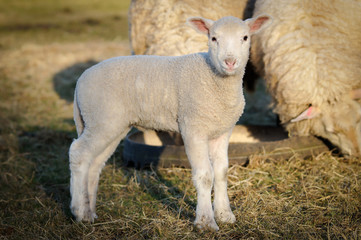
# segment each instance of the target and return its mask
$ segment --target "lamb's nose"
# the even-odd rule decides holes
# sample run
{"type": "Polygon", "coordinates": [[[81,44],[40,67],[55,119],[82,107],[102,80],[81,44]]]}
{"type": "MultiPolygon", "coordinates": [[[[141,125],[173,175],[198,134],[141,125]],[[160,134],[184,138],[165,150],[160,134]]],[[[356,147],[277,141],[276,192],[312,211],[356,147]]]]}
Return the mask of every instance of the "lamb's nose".
{"type": "Polygon", "coordinates": [[[226,61],[225,62],[227,66],[231,68],[235,65],[236,61],[236,59],[232,58],[228,58],[224,60],[226,61]]]}

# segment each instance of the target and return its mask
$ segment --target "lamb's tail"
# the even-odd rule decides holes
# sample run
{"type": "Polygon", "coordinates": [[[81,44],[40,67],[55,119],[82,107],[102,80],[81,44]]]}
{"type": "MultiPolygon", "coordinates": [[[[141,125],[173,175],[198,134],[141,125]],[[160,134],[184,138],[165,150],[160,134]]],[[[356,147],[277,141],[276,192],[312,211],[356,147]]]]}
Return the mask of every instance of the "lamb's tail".
{"type": "Polygon", "coordinates": [[[77,99],[77,91],[75,91],[74,96],[74,106],[73,110],[74,118],[75,123],[78,136],[79,137],[82,133],[84,129],[84,122],[82,117],[80,111],[77,99]]]}

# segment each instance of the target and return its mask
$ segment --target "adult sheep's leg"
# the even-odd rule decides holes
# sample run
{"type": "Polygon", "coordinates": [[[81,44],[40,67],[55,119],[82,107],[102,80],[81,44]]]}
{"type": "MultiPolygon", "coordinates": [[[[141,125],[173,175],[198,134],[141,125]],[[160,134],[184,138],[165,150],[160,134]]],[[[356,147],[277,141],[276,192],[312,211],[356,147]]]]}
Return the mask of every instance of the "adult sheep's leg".
{"type": "Polygon", "coordinates": [[[109,145],[91,164],[89,169],[88,180],[88,188],[89,200],[90,210],[92,214],[92,219],[97,218],[96,211],[96,198],[98,186],[99,178],[101,171],[109,157],[112,155],[119,143],[121,139],[123,139],[129,130],[128,127],[121,135],[114,140],[109,145]]]}
{"type": "Polygon", "coordinates": [[[184,141],[186,153],[190,162],[192,169],[192,173],[193,181],[197,191],[197,197],[196,218],[194,223],[198,228],[203,229],[205,228],[215,230],[219,229],[214,219],[214,215],[211,202],[211,193],[213,182],[213,170],[209,159],[208,148],[208,143],[207,139],[197,136],[190,131],[184,132],[183,130],[182,135],[184,141]]]}
{"type": "Polygon", "coordinates": [[[222,222],[229,223],[235,223],[236,219],[230,208],[229,200],[227,192],[227,181],[228,159],[228,147],[229,139],[231,132],[230,131],[215,139],[209,141],[209,152],[211,160],[213,165],[214,173],[214,212],[216,219],[222,222]]]}

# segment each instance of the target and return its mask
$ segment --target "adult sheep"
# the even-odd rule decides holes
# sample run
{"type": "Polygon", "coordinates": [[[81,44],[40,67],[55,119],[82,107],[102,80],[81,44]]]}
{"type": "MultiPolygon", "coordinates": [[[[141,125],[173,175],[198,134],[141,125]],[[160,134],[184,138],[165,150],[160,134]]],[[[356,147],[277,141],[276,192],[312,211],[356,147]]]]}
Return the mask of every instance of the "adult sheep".
{"type": "Polygon", "coordinates": [[[181,132],[186,151],[192,170],[192,177],[197,190],[197,202],[195,225],[200,228],[207,228],[218,230],[214,217],[223,222],[235,223],[235,217],[230,208],[227,192],[228,144],[233,127],[242,113],[245,104],[242,89],[242,79],[249,54],[250,36],[264,27],[269,20],[267,14],[259,17],[243,21],[235,17],[225,17],[215,22],[202,18],[192,18],[188,21],[191,26],[208,37],[209,51],[176,57],[144,56],[124,56],[106,60],[85,71],[78,80],[74,99],[74,118],[79,138],[74,140],[69,151],[71,175],[71,209],[77,220],[93,221],[96,216],[95,211],[97,187],[101,170],[107,160],[132,126],[136,126],[160,130],[181,132]],[[214,211],[210,200],[214,180],[214,211]]]}
{"type": "Polygon", "coordinates": [[[314,135],[321,136],[340,148],[344,154],[360,155],[361,144],[360,119],[360,106],[356,100],[357,90],[361,85],[361,0],[333,0],[325,1],[303,0],[258,0],[255,5],[254,15],[261,13],[268,13],[274,17],[274,21],[271,27],[266,29],[252,39],[251,58],[253,63],[265,78],[270,92],[274,99],[274,110],[279,116],[281,121],[292,135],[314,135]]]}

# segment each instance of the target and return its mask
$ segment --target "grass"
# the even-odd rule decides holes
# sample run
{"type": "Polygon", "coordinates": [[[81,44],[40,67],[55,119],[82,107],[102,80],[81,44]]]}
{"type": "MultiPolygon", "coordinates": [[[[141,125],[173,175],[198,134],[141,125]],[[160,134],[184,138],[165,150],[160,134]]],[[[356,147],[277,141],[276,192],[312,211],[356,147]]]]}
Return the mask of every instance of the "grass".
{"type": "Polygon", "coordinates": [[[359,158],[343,158],[334,156],[329,152],[305,159],[295,155],[289,159],[271,159],[264,156],[250,156],[250,164],[246,167],[234,165],[229,170],[229,193],[231,205],[237,219],[234,225],[222,225],[219,232],[197,232],[192,223],[195,217],[196,193],[192,183],[190,170],[178,168],[138,170],[121,166],[121,146],[108,162],[101,175],[97,206],[98,218],[94,224],[74,222],[69,209],[69,172],[67,151],[72,139],[76,137],[72,116],[72,93],[77,78],[85,68],[101,60],[112,56],[129,54],[126,23],[119,24],[126,18],[127,1],[87,1],[83,0],[71,1],[35,0],[0,1],[0,107],[0,239],[242,239],[361,239],[361,163],[359,158]],[[99,24],[89,24],[89,18],[98,20],[99,24]],[[46,28],[44,24],[58,27],[46,28]]]}

